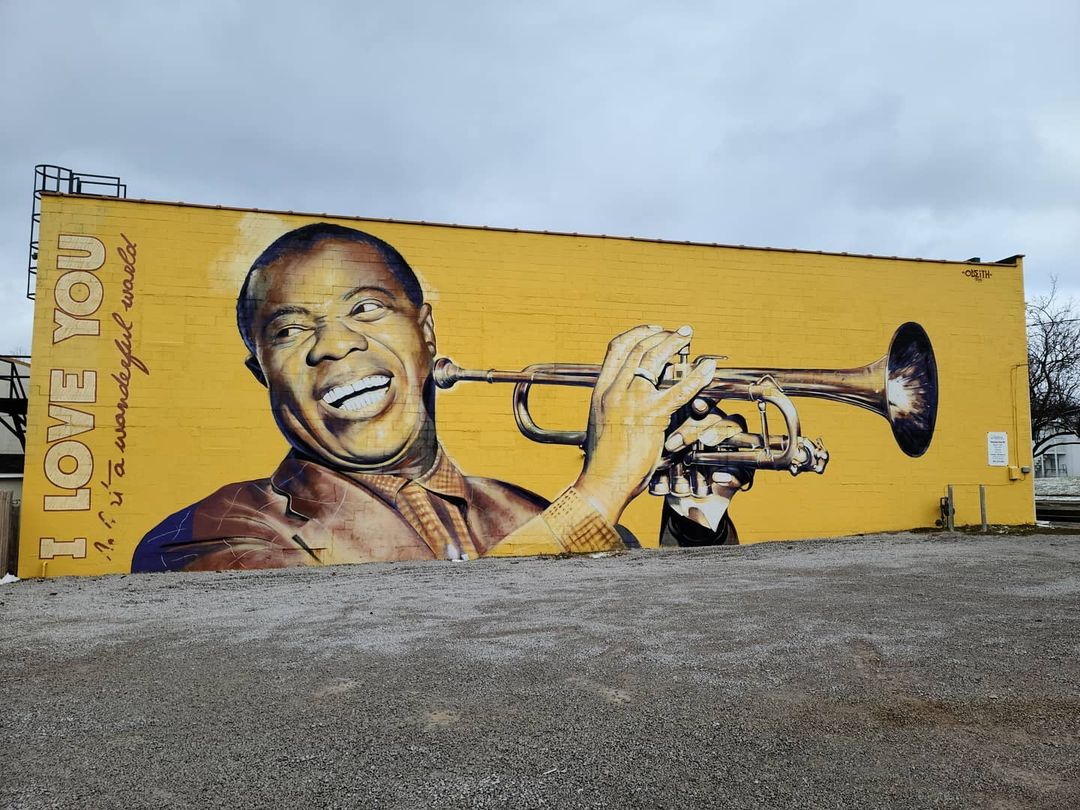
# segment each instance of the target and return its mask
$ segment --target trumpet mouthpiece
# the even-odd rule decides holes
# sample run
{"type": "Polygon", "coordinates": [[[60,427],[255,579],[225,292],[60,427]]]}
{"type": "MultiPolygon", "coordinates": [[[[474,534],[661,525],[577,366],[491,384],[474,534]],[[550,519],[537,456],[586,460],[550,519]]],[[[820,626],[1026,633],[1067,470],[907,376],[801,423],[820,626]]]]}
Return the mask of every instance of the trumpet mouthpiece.
{"type": "Polygon", "coordinates": [[[433,367],[432,377],[437,387],[441,389],[450,389],[460,378],[461,369],[448,358],[444,357],[436,360],[433,367]]]}

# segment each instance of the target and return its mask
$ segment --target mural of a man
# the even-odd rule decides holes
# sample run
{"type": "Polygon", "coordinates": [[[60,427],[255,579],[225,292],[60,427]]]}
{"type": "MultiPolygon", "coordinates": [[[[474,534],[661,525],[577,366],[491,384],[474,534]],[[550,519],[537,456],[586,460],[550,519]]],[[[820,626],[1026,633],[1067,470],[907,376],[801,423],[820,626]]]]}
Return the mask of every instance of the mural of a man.
{"type": "MultiPolygon", "coordinates": [[[[413,270],[393,246],[371,235],[338,225],[317,222],[282,235],[257,258],[244,281],[237,302],[237,326],[250,354],[245,364],[269,392],[271,410],[292,450],[269,478],[231,484],[164,520],[144,537],[133,555],[133,571],[233,569],[416,559],[471,559],[479,556],[612,550],[634,540],[616,525],[626,505],[643,490],[665,447],[671,452],[733,425],[720,412],[687,421],[670,433],[671,420],[711,379],[716,363],[704,360],[674,386],[660,390],[655,382],[690,337],[689,327],[671,331],[655,326],[637,326],[611,340],[591,402],[585,461],[580,475],[553,503],[512,484],[463,474],[443,450],[437,438],[432,370],[437,345],[432,312],[413,270]]],[[[737,543],[725,507],[741,482],[719,472],[706,499],[667,499],[661,531],[665,544],[737,543]]]]}

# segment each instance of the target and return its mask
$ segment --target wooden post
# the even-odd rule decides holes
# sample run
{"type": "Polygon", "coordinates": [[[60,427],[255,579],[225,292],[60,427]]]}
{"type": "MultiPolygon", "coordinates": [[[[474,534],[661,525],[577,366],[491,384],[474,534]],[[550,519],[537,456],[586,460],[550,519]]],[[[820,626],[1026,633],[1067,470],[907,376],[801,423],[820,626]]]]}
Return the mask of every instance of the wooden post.
{"type": "Polygon", "coordinates": [[[13,518],[13,496],[11,492],[5,491],[0,491],[0,577],[16,567],[17,563],[15,556],[15,524],[13,518]]]}

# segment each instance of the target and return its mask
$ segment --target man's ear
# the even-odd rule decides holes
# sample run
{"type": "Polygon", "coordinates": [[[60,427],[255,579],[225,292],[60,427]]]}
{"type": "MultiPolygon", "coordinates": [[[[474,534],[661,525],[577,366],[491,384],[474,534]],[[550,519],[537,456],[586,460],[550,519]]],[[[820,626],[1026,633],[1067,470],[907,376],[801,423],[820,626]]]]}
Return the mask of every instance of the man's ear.
{"type": "Polygon", "coordinates": [[[429,304],[425,303],[420,307],[418,318],[422,332],[424,341],[433,356],[436,352],[436,339],[432,313],[432,310],[429,304]]]}
{"type": "Polygon", "coordinates": [[[257,359],[253,355],[249,355],[244,364],[253,375],[264,387],[268,387],[266,379],[257,359]]]}

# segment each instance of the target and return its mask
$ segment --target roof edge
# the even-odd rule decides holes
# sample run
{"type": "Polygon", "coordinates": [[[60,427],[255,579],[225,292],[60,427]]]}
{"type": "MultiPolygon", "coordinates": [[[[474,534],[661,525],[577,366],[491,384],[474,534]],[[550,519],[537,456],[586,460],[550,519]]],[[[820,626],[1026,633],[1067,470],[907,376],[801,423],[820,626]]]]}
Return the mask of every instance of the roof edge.
{"type": "Polygon", "coordinates": [[[1006,259],[994,262],[912,257],[890,255],[772,247],[696,241],[685,241],[648,237],[573,232],[436,222],[326,213],[195,203],[137,198],[120,198],[97,195],[63,193],[44,191],[40,195],[48,197],[86,199],[116,203],[134,203],[293,216],[316,217],[345,220],[497,232],[560,236],[700,247],[713,247],[739,250],[893,260],[944,264],[1016,267],[1025,254],[1016,254],[1006,259]]]}

